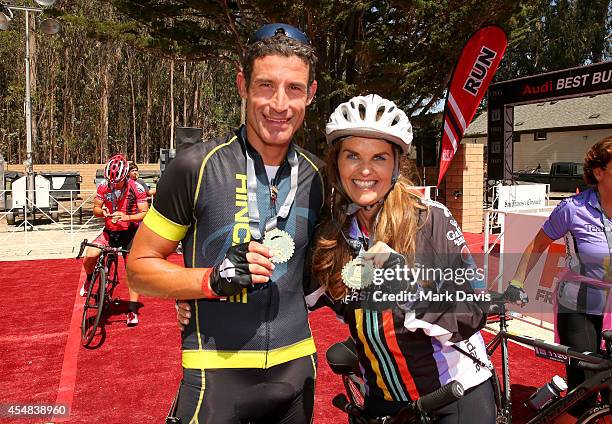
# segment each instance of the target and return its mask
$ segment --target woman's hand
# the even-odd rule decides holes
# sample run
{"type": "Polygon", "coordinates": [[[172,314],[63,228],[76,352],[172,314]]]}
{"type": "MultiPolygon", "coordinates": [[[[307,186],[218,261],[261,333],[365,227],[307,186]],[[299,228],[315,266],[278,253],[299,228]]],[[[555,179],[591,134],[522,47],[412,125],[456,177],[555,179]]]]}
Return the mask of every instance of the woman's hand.
{"type": "Polygon", "coordinates": [[[189,323],[189,320],[191,316],[189,303],[182,301],[177,301],[175,305],[177,312],[177,323],[180,330],[184,331],[186,327],[189,323]]]}
{"type": "Polygon", "coordinates": [[[396,252],[384,242],[378,241],[371,248],[367,250],[364,259],[372,263],[374,267],[378,268],[382,268],[389,258],[391,254],[396,252]]]}

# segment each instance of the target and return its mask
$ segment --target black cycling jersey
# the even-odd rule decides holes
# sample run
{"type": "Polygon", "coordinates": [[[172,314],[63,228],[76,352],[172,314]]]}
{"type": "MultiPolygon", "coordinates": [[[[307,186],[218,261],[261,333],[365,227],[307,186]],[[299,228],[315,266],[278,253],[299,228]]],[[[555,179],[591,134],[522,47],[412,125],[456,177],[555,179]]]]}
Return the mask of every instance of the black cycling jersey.
{"type": "MultiPolygon", "coordinates": [[[[303,278],[306,255],[323,202],[323,180],[319,169],[322,164],[313,155],[292,144],[289,152],[297,151],[299,172],[297,192],[288,216],[278,220],[278,228],[289,233],[295,242],[295,252],[289,261],[277,264],[270,282],[245,289],[238,295],[222,299],[202,299],[190,302],[194,317],[183,333],[183,367],[197,369],[234,368],[267,368],[315,353],[315,346],[309,328],[304,298],[303,278]]],[[[221,263],[229,246],[250,241],[247,193],[246,148],[254,160],[257,179],[257,201],[260,217],[260,230],[263,235],[265,223],[283,203],[290,189],[290,166],[286,159],[279,167],[275,181],[279,194],[272,196],[262,157],[248,144],[242,128],[224,138],[196,144],[180,151],[167,168],[159,182],[152,207],[144,221],[145,225],[165,239],[182,242],[185,266],[209,268],[221,263]]]]}

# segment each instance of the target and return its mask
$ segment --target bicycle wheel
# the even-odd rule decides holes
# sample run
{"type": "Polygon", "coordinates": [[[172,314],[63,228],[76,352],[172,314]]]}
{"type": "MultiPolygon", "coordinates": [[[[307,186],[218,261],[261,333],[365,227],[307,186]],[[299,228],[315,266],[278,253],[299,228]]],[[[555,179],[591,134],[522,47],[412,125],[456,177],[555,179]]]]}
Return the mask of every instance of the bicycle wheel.
{"type": "Polygon", "coordinates": [[[118,279],[118,256],[110,253],[107,257],[105,266],[106,276],[106,294],[108,298],[109,303],[107,305],[105,302],[105,307],[109,306],[113,299],[112,298],[114,289],[119,282],[118,279]]]}
{"type": "Polygon", "coordinates": [[[586,412],[577,420],[576,424],[608,424],[612,423],[612,419],[611,415],[610,406],[601,404],[595,407],[586,412]]]}
{"type": "Polygon", "coordinates": [[[82,341],[82,345],[86,347],[89,346],[95,335],[99,324],[103,309],[104,304],[106,275],[104,269],[99,269],[94,273],[86,298],[83,311],[81,331],[82,341]]]}

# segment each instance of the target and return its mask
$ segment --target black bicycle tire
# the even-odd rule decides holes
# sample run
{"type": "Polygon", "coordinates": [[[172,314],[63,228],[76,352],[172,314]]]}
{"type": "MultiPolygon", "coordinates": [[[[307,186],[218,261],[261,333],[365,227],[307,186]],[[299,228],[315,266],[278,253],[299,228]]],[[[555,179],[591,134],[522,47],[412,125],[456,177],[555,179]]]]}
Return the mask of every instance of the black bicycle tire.
{"type": "MultiPolygon", "coordinates": [[[[113,299],[109,298],[113,295],[114,289],[118,283],[118,255],[108,255],[105,266],[106,274],[106,287],[108,299],[111,303],[113,299]]],[[[105,302],[105,307],[109,307],[108,306],[105,302]]]]}
{"type": "Polygon", "coordinates": [[[98,269],[92,276],[90,287],[87,293],[82,317],[81,334],[81,341],[83,346],[86,347],[91,343],[96,333],[102,314],[104,306],[104,302],[106,291],[106,273],[104,269],[98,269]],[[98,288],[97,311],[92,324],[88,326],[88,321],[87,311],[90,300],[95,291],[96,284],[98,288]],[[100,283],[104,280],[104,284],[100,283]]]}
{"type": "Polygon", "coordinates": [[[583,414],[576,422],[576,424],[593,424],[598,422],[594,420],[604,417],[610,417],[611,412],[609,405],[602,404],[592,408],[583,414]]]}

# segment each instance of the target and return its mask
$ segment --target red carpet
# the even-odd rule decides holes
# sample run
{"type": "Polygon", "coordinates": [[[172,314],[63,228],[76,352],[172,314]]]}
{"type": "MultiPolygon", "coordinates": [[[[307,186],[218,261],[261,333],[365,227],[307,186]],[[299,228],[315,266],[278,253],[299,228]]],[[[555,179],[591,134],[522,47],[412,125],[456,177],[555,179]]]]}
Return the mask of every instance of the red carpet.
{"type": "MultiPolygon", "coordinates": [[[[73,400],[69,423],[95,422],[132,423],[162,422],[180,379],[180,334],[175,322],[173,301],[142,297],[141,323],[132,329],[125,326],[125,304],[118,305],[105,324],[105,340],[98,349],[85,349],[79,346],[73,353],[66,346],[71,331],[80,331],[80,319],[75,329],[71,319],[74,307],[80,308],[81,298],[75,296],[79,288],[80,262],[69,259],[10,262],[2,262],[0,278],[0,321],[3,325],[0,341],[0,353],[2,361],[0,404],[53,404],[57,400],[60,381],[70,383],[70,372],[76,373],[73,390],[64,386],[60,398],[73,400]]],[[[329,345],[346,337],[347,331],[330,310],[322,310],[311,314],[311,325],[319,352],[319,361],[315,423],[320,424],[344,422],[344,417],[331,406],[331,398],[342,390],[340,379],[331,373],[325,362],[324,353],[329,345]]],[[[515,383],[512,387],[517,398],[526,398],[540,385],[546,383],[554,373],[564,375],[562,368],[554,363],[536,359],[529,350],[513,344],[511,370],[515,383]]],[[[122,283],[115,294],[127,300],[127,289],[122,283]]],[[[525,408],[516,400],[517,414],[525,408]]],[[[19,422],[49,422],[40,420],[19,420],[19,422]]]]}

